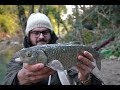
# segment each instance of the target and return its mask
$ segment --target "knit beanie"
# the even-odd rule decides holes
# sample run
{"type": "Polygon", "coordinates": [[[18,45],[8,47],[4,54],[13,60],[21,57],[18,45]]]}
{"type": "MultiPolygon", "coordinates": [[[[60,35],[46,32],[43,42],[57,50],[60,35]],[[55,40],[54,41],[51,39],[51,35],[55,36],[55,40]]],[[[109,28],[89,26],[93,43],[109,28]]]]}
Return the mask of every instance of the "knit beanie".
{"type": "Polygon", "coordinates": [[[49,30],[53,31],[53,28],[49,18],[44,14],[38,12],[36,13],[32,13],[29,17],[27,21],[26,30],[25,31],[25,35],[28,36],[29,31],[30,31],[35,28],[39,27],[51,29],[49,30]]]}

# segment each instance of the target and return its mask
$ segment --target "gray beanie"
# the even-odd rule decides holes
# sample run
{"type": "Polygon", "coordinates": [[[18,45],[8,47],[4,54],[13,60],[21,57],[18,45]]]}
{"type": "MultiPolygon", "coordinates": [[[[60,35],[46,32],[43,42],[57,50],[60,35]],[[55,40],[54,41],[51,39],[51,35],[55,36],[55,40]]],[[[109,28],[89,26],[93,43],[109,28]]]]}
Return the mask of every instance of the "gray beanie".
{"type": "Polygon", "coordinates": [[[40,27],[44,27],[50,29],[52,32],[53,30],[53,28],[49,18],[44,14],[38,12],[36,13],[32,13],[29,17],[27,21],[26,30],[25,31],[25,35],[29,36],[28,35],[29,31],[30,31],[35,28],[40,27]]]}

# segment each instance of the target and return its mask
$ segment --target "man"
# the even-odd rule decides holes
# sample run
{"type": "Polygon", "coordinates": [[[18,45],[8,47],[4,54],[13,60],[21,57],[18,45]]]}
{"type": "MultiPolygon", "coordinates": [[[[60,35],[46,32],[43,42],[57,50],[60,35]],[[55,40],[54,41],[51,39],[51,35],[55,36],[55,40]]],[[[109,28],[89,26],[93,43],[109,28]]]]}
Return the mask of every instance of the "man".
{"type": "MultiPolygon", "coordinates": [[[[35,85],[39,84],[44,85],[48,85],[49,77],[50,75],[51,77],[50,85],[61,85],[60,78],[59,80],[58,74],[56,71],[48,67],[44,66],[44,64],[43,63],[39,63],[32,65],[30,65],[26,63],[16,62],[15,59],[19,57],[19,52],[17,52],[14,56],[10,62],[7,67],[7,71],[3,84],[6,85],[35,85]]],[[[53,30],[53,28],[49,19],[45,14],[39,13],[32,13],[28,19],[26,28],[25,32],[24,45],[25,48],[31,47],[37,45],[48,44],[52,43],[50,44],[56,43],[57,39],[58,39],[53,30]]],[[[76,84],[89,85],[102,85],[102,81],[96,77],[96,76],[92,74],[92,71],[95,67],[92,62],[93,62],[94,59],[92,55],[88,51],[84,51],[84,56],[80,55],[78,56],[78,60],[82,62],[82,64],[76,65],[77,69],[77,72],[76,70],[71,68],[72,69],[68,70],[68,73],[73,80],[75,80],[76,84]]]]}

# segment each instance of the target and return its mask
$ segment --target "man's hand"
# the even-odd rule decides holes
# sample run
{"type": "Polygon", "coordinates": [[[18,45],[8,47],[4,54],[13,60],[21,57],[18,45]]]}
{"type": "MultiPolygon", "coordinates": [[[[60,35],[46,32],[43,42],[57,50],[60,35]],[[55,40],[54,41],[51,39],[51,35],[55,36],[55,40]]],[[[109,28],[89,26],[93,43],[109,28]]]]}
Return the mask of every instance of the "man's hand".
{"type": "Polygon", "coordinates": [[[27,84],[25,85],[29,84],[28,85],[32,83],[36,83],[40,81],[41,80],[45,79],[46,78],[50,75],[55,72],[54,70],[48,67],[44,66],[44,64],[40,63],[32,65],[25,63],[23,63],[23,68],[19,71],[17,75],[20,86],[21,85],[27,84]]]}
{"type": "Polygon", "coordinates": [[[93,58],[92,54],[87,51],[85,51],[84,50],[83,55],[79,55],[78,58],[79,61],[83,63],[78,64],[77,66],[79,73],[78,74],[78,78],[82,81],[88,80],[87,79],[92,71],[95,67],[96,66],[92,63],[94,62],[94,58],[93,58]]]}

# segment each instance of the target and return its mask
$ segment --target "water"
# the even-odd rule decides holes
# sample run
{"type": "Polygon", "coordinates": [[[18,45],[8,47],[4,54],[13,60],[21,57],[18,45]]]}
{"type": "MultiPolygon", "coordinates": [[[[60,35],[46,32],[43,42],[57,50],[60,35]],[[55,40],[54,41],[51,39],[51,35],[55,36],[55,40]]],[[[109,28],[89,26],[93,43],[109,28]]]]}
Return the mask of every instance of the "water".
{"type": "Polygon", "coordinates": [[[6,69],[6,65],[9,58],[5,56],[1,55],[0,56],[0,84],[2,82],[4,77],[5,77],[6,69]]]}
{"type": "Polygon", "coordinates": [[[6,46],[6,48],[2,48],[0,49],[4,49],[0,51],[0,85],[3,80],[5,76],[6,70],[6,66],[9,62],[11,59],[13,55],[14,54],[16,54],[14,53],[22,48],[23,47],[16,45],[8,45],[10,46],[6,46]]]}
{"type": "Polygon", "coordinates": [[[0,84],[2,82],[5,76],[6,70],[6,65],[8,64],[14,53],[13,49],[9,49],[8,51],[7,49],[7,52],[0,53],[0,84]]]}

